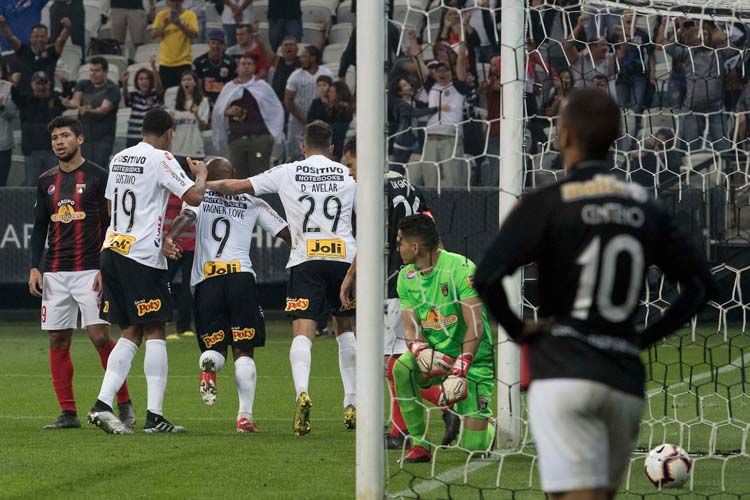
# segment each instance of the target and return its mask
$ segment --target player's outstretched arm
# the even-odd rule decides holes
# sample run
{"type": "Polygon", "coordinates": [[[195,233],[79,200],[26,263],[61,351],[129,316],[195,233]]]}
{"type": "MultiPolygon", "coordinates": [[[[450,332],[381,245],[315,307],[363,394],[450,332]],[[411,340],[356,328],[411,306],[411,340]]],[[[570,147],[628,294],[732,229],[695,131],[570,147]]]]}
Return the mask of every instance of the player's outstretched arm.
{"type": "Polygon", "coordinates": [[[174,220],[169,232],[165,235],[162,247],[162,253],[168,258],[175,260],[181,258],[182,249],[176,241],[183,232],[188,228],[193,225],[196,219],[196,213],[188,209],[183,209],[179,215],[174,220]]]}
{"type": "Polygon", "coordinates": [[[195,161],[188,157],[187,162],[191,170],[195,177],[195,184],[183,194],[182,200],[192,206],[198,206],[203,200],[206,189],[207,170],[204,161],[195,161]]]}
{"type": "Polygon", "coordinates": [[[207,190],[218,192],[227,195],[246,194],[255,195],[255,191],[250,179],[225,179],[221,180],[208,181],[207,185],[207,190]]]}

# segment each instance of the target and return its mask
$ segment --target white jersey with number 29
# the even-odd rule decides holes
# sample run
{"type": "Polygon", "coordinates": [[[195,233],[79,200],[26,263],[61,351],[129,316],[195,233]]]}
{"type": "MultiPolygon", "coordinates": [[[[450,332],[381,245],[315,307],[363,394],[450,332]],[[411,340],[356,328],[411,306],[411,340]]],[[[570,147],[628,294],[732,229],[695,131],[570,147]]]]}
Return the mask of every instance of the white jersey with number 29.
{"type": "Polygon", "coordinates": [[[264,200],[246,194],[236,195],[223,195],[217,192],[207,191],[199,207],[193,207],[183,203],[183,210],[190,210],[196,214],[196,245],[191,277],[191,286],[195,286],[206,279],[239,272],[249,272],[255,275],[250,258],[250,251],[255,225],[259,225],[267,232],[275,236],[288,225],[264,200]]]}
{"type": "Polygon", "coordinates": [[[157,149],[143,141],[136,145],[126,149],[114,156],[109,165],[109,173],[105,195],[111,202],[111,218],[102,249],[109,249],[144,265],[159,269],[167,269],[167,260],[161,253],[163,228],[168,198],[170,192],[181,198],[194,183],[184,172],[181,166],[169,152],[157,149]]]}
{"type": "Polygon", "coordinates": [[[325,260],[351,263],[353,259],[356,247],[352,231],[352,216],[355,202],[356,184],[345,166],[320,155],[313,155],[301,161],[280,165],[261,174],[250,178],[256,195],[271,193],[278,193],[284,208],[292,237],[292,246],[287,268],[312,260],[325,260]]]}

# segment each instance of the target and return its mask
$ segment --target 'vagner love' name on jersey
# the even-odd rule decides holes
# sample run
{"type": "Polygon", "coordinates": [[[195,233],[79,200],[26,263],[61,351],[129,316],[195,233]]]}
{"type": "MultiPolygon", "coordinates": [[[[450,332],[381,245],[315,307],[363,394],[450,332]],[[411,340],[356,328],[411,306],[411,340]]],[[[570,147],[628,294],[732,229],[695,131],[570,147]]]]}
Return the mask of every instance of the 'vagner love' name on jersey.
{"type": "Polygon", "coordinates": [[[281,165],[256,176],[250,178],[256,194],[278,193],[284,208],[292,237],[292,246],[287,268],[312,260],[326,260],[350,263],[353,259],[356,248],[352,230],[352,216],[355,201],[356,183],[349,175],[346,167],[321,155],[313,155],[301,161],[281,165]]]}
{"type": "Polygon", "coordinates": [[[170,192],[181,198],[195,183],[187,177],[180,165],[169,152],[157,149],[144,141],[119,153],[110,161],[109,174],[105,196],[112,202],[112,212],[110,222],[102,249],[109,249],[144,265],[159,269],[167,269],[167,260],[161,253],[163,225],[170,192]]]}
{"type": "Polygon", "coordinates": [[[235,195],[225,195],[207,190],[203,201],[197,208],[183,203],[183,210],[189,210],[196,214],[196,246],[191,277],[191,285],[195,286],[206,279],[239,272],[249,272],[255,275],[250,258],[250,251],[255,225],[259,225],[267,232],[275,236],[288,225],[265,201],[247,194],[235,195]]]}

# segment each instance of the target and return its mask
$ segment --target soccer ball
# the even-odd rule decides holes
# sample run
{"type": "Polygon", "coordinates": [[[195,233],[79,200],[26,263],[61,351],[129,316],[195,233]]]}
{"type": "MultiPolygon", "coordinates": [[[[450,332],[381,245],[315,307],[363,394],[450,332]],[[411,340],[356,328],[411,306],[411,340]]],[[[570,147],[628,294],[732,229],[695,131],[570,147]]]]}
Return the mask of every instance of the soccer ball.
{"type": "Polygon", "coordinates": [[[645,473],[649,480],[657,487],[672,488],[679,487],[686,483],[690,476],[692,468],[692,460],[687,452],[677,445],[669,444],[662,444],[651,450],[645,460],[645,473]]]}

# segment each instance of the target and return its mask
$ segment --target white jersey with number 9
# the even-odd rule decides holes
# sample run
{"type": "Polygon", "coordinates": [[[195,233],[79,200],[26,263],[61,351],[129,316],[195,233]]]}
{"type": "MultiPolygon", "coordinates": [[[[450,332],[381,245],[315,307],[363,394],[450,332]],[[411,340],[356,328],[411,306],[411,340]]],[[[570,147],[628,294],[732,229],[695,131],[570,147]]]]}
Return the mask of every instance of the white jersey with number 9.
{"type": "Polygon", "coordinates": [[[287,268],[312,260],[325,260],[351,263],[355,253],[355,240],[352,233],[352,220],[356,190],[356,184],[345,166],[320,155],[313,155],[301,161],[281,165],[261,174],[250,178],[256,195],[271,193],[278,193],[284,206],[292,237],[292,246],[287,268]]]}

